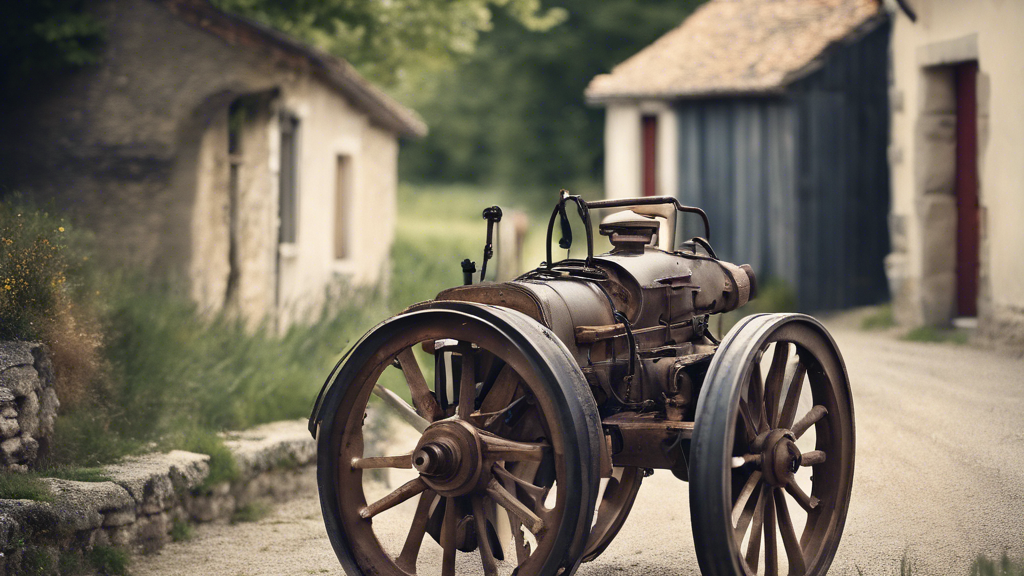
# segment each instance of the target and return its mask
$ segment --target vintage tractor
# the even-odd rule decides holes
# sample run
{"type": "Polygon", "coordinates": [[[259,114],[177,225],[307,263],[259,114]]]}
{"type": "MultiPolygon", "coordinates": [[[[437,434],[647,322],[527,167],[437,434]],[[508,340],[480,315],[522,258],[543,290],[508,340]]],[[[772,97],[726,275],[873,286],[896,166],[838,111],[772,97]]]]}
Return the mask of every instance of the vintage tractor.
{"type": "MultiPolygon", "coordinates": [[[[823,325],[802,314],[758,314],[741,319],[720,342],[709,328],[709,316],[741,308],[758,290],[752,269],[718,260],[711,246],[706,214],[666,196],[589,202],[563,192],[547,226],[547,262],[512,282],[471,284],[452,288],[377,325],[349,350],[324,384],[309,423],[317,442],[320,501],[330,541],[347,574],[399,575],[471,574],[568,575],[603,552],[625,522],[644,477],[661,468],[689,482],[692,531],[699,566],[704,575],[825,574],[836,552],[846,518],[854,468],[855,430],[850,386],[841,354],[823,325]],[[550,241],[559,222],[563,249],[572,244],[568,214],[574,208],[585,223],[587,258],[553,261],[550,241]],[[373,394],[401,418],[394,439],[382,443],[366,408],[373,394]],[[595,257],[590,211],[619,208],[599,225],[614,248],[595,257]],[[675,245],[678,212],[700,215],[705,233],[675,245]],[[391,485],[380,481],[380,469],[390,469],[391,485]]],[[[650,542],[675,547],[678,534],[663,526],[650,526],[650,542]]],[[[484,214],[492,225],[501,215],[494,207],[484,214]]],[[[475,272],[468,260],[463,267],[469,281],[475,272]]]]}

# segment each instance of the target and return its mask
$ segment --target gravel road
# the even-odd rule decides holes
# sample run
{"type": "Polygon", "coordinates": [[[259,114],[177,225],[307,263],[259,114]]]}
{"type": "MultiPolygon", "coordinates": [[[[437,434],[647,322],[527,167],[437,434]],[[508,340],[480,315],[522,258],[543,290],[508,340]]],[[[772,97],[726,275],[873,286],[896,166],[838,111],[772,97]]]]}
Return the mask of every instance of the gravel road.
{"type": "MultiPolygon", "coordinates": [[[[831,327],[846,360],[854,388],[857,430],[857,470],[848,522],[831,574],[898,574],[899,559],[905,555],[915,563],[914,575],[965,575],[976,553],[1024,555],[1024,360],[965,346],[902,342],[884,334],[857,331],[839,324],[831,327]]],[[[202,575],[219,576],[342,574],[324,530],[316,493],[304,497],[276,507],[269,516],[255,523],[199,526],[193,541],[171,544],[157,555],[136,558],[132,571],[136,576],[202,575]]],[[[646,479],[628,522],[604,555],[579,569],[580,576],[623,576],[637,574],[699,575],[692,545],[687,485],[660,471],[646,479]]]]}

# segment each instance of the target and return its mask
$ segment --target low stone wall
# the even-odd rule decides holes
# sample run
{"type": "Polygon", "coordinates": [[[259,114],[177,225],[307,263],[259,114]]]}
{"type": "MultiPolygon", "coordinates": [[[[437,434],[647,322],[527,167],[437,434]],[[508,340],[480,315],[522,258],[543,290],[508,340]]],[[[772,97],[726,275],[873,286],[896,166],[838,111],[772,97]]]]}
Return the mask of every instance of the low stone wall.
{"type": "Polygon", "coordinates": [[[0,472],[11,471],[25,471],[46,448],[51,437],[59,403],[54,388],[53,368],[44,345],[36,343],[0,341],[0,472]]]}
{"type": "Polygon", "coordinates": [[[317,490],[312,475],[302,473],[303,468],[315,462],[315,444],[308,432],[305,421],[289,421],[269,424],[229,436],[226,442],[238,465],[240,478],[233,482],[204,487],[209,471],[209,456],[180,451],[129,458],[118,464],[105,467],[103,473],[111,480],[102,482],[79,482],[55,479],[46,479],[53,495],[53,502],[0,499],[0,574],[15,574],[26,569],[26,552],[31,549],[36,557],[43,554],[55,559],[58,555],[81,554],[100,544],[150,552],[160,549],[171,539],[170,533],[175,523],[227,520],[239,509],[259,499],[283,500],[301,492],[317,490]]]}

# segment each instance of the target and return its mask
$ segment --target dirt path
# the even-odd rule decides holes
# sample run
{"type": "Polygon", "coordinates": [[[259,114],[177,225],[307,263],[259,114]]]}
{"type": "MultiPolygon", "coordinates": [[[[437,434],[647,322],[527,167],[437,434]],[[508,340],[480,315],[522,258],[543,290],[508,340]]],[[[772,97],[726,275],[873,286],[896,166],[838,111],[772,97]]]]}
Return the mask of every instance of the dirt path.
{"type": "MultiPolygon", "coordinates": [[[[831,574],[891,574],[905,552],[916,563],[914,574],[965,575],[976,553],[1024,555],[1024,361],[968,347],[907,343],[880,335],[836,328],[834,332],[854,383],[857,430],[857,472],[847,527],[831,574]]],[[[253,524],[200,526],[193,541],[170,545],[157,555],[138,558],[132,570],[136,576],[202,575],[217,576],[319,574],[342,574],[325,533],[315,493],[276,508],[270,516],[253,524]]],[[[581,576],[617,576],[647,574],[698,575],[691,537],[687,485],[660,471],[645,481],[629,521],[603,556],[579,570],[581,576]],[[652,527],[657,527],[658,538],[652,538],[652,527]]]]}

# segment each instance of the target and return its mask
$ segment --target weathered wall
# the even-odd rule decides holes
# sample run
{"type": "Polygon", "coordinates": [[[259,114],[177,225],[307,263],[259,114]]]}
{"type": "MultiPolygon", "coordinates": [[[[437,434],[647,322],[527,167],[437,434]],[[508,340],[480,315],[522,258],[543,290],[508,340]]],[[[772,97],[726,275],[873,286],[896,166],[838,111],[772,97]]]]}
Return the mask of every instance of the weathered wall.
{"type": "Polygon", "coordinates": [[[203,308],[214,310],[224,306],[229,291],[232,200],[228,194],[227,115],[231,102],[242,95],[264,94],[267,105],[243,127],[243,160],[236,203],[237,288],[229,305],[254,321],[272,310],[275,301],[291,308],[308,307],[335,279],[370,285],[378,280],[390,247],[393,226],[397,149],[396,135],[377,127],[338,92],[303,72],[277,64],[256,46],[235,45],[186,23],[152,0],[106,0],[91,4],[106,26],[107,40],[100,65],[82,70],[54,85],[34,87],[0,117],[0,180],[5,188],[24,190],[44,199],[51,198],[96,232],[100,252],[119,262],[139,265],[177,279],[203,308]],[[281,271],[285,276],[278,287],[277,231],[278,115],[284,111],[300,117],[298,183],[298,240],[282,252],[281,271]],[[352,155],[356,197],[350,221],[357,244],[353,257],[341,264],[333,259],[335,171],[337,153],[352,155]]]}
{"type": "Polygon", "coordinates": [[[53,367],[46,349],[42,344],[22,342],[0,342],[0,474],[12,471],[26,471],[47,448],[52,434],[59,404],[54,388],[54,378],[53,367]]]}
{"type": "Polygon", "coordinates": [[[169,543],[175,525],[228,520],[240,509],[257,501],[283,501],[296,495],[316,491],[315,476],[310,469],[316,458],[315,441],[309,436],[306,421],[280,421],[225,436],[224,442],[237,466],[238,477],[230,482],[208,483],[210,456],[175,450],[165,454],[157,453],[130,457],[100,469],[107,480],[100,482],[82,482],[49,478],[42,481],[52,495],[52,502],[0,498],[0,574],[57,573],[58,558],[70,560],[99,546],[115,546],[151,554],[169,543]]]}
{"type": "Polygon", "coordinates": [[[952,189],[955,121],[951,77],[940,67],[976,59],[979,67],[977,85],[979,201],[981,212],[981,261],[979,291],[979,324],[983,331],[1024,347],[1024,226],[1020,226],[1024,208],[1024,162],[1020,162],[1024,143],[1024,72],[1018,57],[1024,50],[1024,3],[982,0],[967,5],[955,0],[923,0],[913,3],[919,17],[915,24],[902,15],[896,16],[892,45],[893,94],[891,150],[894,236],[894,251],[889,268],[899,287],[895,305],[900,322],[911,325],[947,323],[953,314],[955,293],[955,200],[952,189]]]}
{"type": "Polygon", "coordinates": [[[668,104],[658,101],[632,102],[625,101],[607,104],[604,137],[605,163],[604,183],[606,198],[621,198],[642,196],[642,139],[641,120],[643,115],[653,115],[657,117],[656,156],[656,191],[658,195],[674,195],[679,178],[677,121],[675,112],[668,104]]]}
{"type": "Polygon", "coordinates": [[[365,286],[383,280],[388,264],[396,217],[398,143],[394,135],[377,127],[317,82],[303,79],[286,87],[282,92],[279,106],[300,118],[299,147],[301,157],[298,173],[298,227],[296,244],[281,252],[280,301],[286,316],[302,316],[323,297],[325,287],[337,281],[365,286]],[[336,222],[337,161],[339,156],[349,157],[349,184],[353,195],[349,202],[346,222],[336,222]],[[335,259],[335,226],[347,228],[350,249],[346,258],[335,259]],[[321,118],[332,118],[332,123],[322,122],[321,118]]]}

